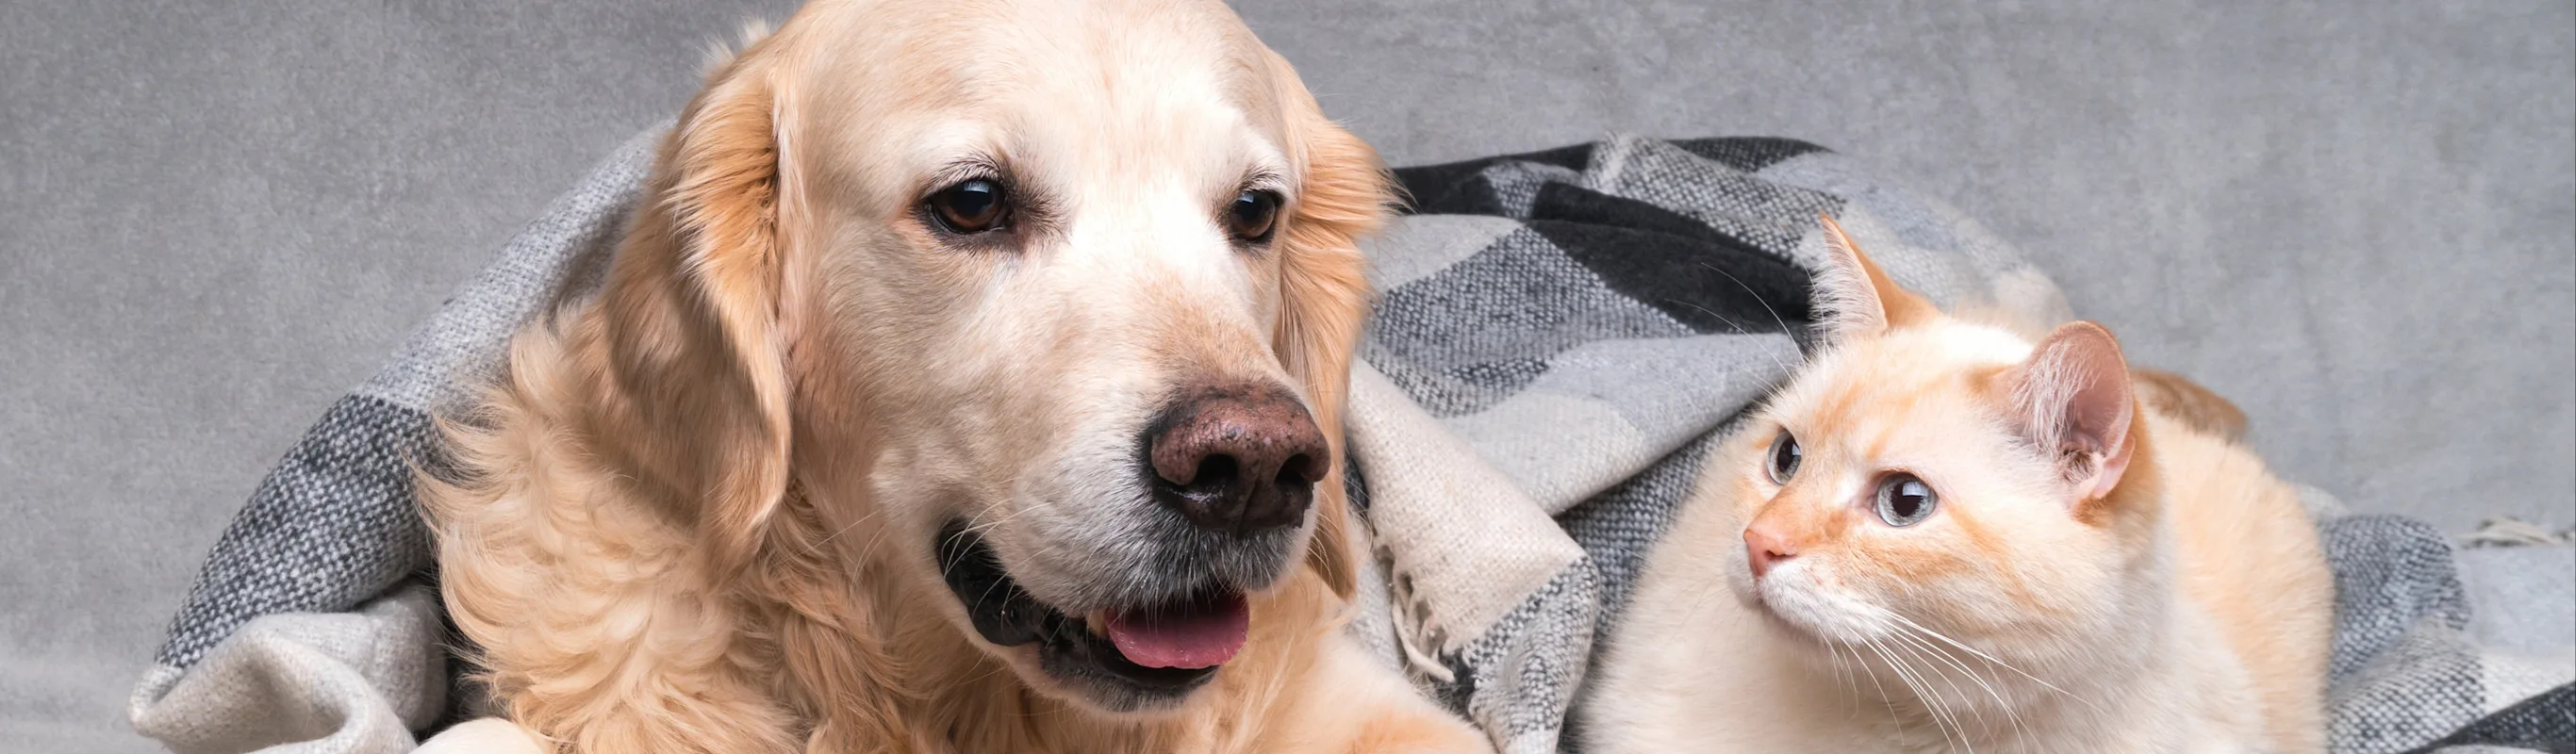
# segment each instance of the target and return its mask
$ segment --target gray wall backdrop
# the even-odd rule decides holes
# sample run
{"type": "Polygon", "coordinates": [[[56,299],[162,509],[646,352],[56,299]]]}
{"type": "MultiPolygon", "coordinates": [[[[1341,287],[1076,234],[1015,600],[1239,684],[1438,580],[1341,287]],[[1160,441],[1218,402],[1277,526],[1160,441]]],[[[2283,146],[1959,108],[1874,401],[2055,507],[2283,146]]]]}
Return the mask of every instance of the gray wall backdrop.
{"type": "MultiPolygon", "coordinates": [[[[1666,136],[1762,134],[1802,137],[1855,154],[1985,220],[2063,282],[2079,313],[2111,326],[2139,361],[2191,374],[2249,410],[2257,444],[2287,475],[2332,489],[2362,509],[2415,513],[2454,531],[2506,512],[2564,527],[2576,518],[2576,152],[2576,4],[2565,1],[1886,3],[1261,0],[1242,7],[1253,27],[1300,68],[1327,108],[1402,164],[1553,146],[1621,130],[1666,136]]],[[[124,729],[122,703],[206,549],[263,471],[333,398],[365,377],[398,339],[542,204],[616,143],[673,112],[692,91],[703,49],[750,14],[783,17],[787,2],[400,0],[364,3],[11,0],[0,12],[0,609],[0,751],[149,750],[124,729]]]]}

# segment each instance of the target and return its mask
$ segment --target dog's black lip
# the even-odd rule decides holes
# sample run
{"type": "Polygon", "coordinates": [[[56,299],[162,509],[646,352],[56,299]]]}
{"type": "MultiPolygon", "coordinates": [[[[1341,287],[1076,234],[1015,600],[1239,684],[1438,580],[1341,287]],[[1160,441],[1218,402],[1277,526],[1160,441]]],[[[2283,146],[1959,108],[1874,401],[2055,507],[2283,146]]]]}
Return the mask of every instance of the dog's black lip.
{"type": "Polygon", "coordinates": [[[943,580],[965,608],[976,631],[988,642],[1007,648],[1037,643],[1041,666],[1047,672],[1115,683],[1130,692],[1155,697],[1177,697],[1207,682],[1220,666],[1200,668],[1149,668],[1131,662],[1109,639],[1090,633],[1082,620],[1052,608],[1025,591],[1011,578],[983,536],[959,522],[951,522],[940,532],[935,550],[943,580]]]}
{"type": "Polygon", "coordinates": [[[1000,646],[1020,646],[1046,637],[1049,622],[1063,615],[1033,598],[1009,577],[981,535],[953,523],[940,534],[936,552],[944,582],[963,604],[977,632],[990,642],[1000,646]]]}

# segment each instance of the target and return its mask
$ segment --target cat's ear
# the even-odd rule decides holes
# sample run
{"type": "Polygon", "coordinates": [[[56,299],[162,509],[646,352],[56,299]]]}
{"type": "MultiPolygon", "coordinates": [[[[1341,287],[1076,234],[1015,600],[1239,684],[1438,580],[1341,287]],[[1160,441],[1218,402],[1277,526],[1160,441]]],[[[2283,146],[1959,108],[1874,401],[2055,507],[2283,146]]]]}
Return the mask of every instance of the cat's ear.
{"type": "Polygon", "coordinates": [[[2129,371],[2119,345],[2108,331],[2094,323],[2079,321],[2057,327],[2034,350],[2028,360],[2005,371],[1995,384],[2021,421],[2023,434],[2050,457],[2075,494],[2077,503],[2106,497],[2117,487],[2135,450],[2130,431],[2136,411],[2129,371]]]}
{"type": "Polygon", "coordinates": [[[1931,319],[1938,311],[1929,301],[1896,285],[1850,238],[1830,216],[1821,216],[1828,251],[1822,268],[1815,272],[1813,299],[1820,314],[1818,321],[1824,343],[1839,343],[1851,338],[1877,336],[1893,328],[1904,327],[1931,319]]]}

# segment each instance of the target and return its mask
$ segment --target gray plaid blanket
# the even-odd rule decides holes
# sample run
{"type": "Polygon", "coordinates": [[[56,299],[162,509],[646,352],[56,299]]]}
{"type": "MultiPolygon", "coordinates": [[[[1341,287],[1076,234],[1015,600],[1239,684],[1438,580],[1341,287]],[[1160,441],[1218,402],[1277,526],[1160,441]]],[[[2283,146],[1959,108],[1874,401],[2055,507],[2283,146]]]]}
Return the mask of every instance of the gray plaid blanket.
{"type": "MultiPolygon", "coordinates": [[[[1707,448],[1739,412],[1797,365],[1808,315],[1806,270],[1822,249],[1813,218],[1832,213],[1902,282],[1945,305],[1983,301],[2042,319],[2067,316],[2054,285],[1973,221],[1861,173],[1845,158],[1786,139],[1658,140],[1624,137],[1560,150],[1401,170],[1414,210],[1368,247],[1383,296],[1356,369],[1349,426],[1355,499],[1372,532],[1372,573],[1353,632],[1517,754],[1558,751],[1597,638],[1615,624],[1643,553],[1663,528],[1707,448]]],[[[456,408],[498,370],[506,339],[560,296],[590,290],[645,176],[657,130],[628,144],[511,243],[406,343],[392,364],[329,409],[266,478],[217,544],[129,708],[136,729],[180,751],[402,752],[472,708],[433,589],[428,543],[410,495],[408,463],[431,453],[430,416],[456,408]]],[[[2393,517],[2345,515],[2322,493],[2315,496],[2340,593],[2331,695],[2334,751],[2352,754],[2436,749],[2576,751],[2576,668],[2518,662],[2477,643],[2449,543],[2423,524],[2393,517]]]]}

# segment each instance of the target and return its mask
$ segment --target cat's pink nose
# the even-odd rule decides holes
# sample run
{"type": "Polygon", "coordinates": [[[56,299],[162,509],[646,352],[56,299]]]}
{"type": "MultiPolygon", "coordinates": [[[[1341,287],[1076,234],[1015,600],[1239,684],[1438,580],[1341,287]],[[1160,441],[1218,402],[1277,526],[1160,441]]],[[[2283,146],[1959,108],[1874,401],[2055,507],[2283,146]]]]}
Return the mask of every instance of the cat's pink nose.
{"type": "Polygon", "coordinates": [[[1757,578],[1763,577],[1776,563],[1790,559],[1798,553],[1796,546],[1787,539],[1758,526],[1746,529],[1744,536],[1749,565],[1753,576],[1757,578]]]}

